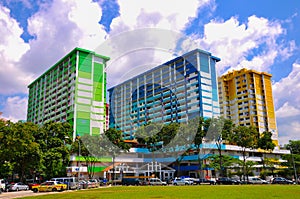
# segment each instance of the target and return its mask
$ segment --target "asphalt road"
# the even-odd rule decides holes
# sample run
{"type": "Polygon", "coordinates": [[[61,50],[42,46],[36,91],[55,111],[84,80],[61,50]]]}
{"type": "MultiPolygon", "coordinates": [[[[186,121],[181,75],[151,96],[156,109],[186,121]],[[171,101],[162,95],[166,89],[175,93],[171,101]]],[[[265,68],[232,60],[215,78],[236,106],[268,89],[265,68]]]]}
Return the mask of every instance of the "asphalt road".
{"type": "Polygon", "coordinates": [[[1,194],[0,195],[0,199],[7,199],[18,198],[30,196],[34,196],[50,194],[58,194],[63,192],[48,192],[34,193],[33,191],[29,190],[28,191],[24,191],[12,192],[4,192],[1,194]]]}

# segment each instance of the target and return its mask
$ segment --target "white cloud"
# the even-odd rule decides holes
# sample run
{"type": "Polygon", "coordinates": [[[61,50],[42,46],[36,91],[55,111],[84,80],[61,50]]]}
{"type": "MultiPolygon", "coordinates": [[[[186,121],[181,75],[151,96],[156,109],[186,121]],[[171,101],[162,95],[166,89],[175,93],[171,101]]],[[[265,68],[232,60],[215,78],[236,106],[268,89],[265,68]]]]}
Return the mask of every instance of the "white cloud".
{"type": "Polygon", "coordinates": [[[29,45],[24,42],[20,37],[23,32],[22,28],[21,28],[16,20],[10,17],[10,10],[6,8],[1,6],[1,3],[0,5],[0,27],[1,25],[0,34],[1,35],[0,42],[0,48],[1,58],[3,59],[7,59],[7,61],[11,61],[14,62],[19,61],[20,57],[29,49],[29,45]]]}
{"type": "Polygon", "coordinates": [[[278,121],[278,123],[282,123],[280,126],[279,130],[280,135],[279,136],[279,141],[280,145],[288,144],[289,142],[289,140],[300,140],[300,122],[295,120],[296,121],[292,121],[282,120],[281,122],[281,117],[278,121]]]}
{"type": "Polygon", "coordinates": [[[298,63],[294,63],[293,66],[292,70],[288,76],[284,78],[283,78],[278,82],[274,83],[273,88],[273,92],[275,104],[275,109],[278,110],[285,106],[286,108],[287,104],[286,104],[288,101],[288,105],[300,110],[300,96],[299,92],[300,88],[300,64],[298,63]]]}
{"type": "Polygon", "coordinates": [[[88,0],[55,0],[48,5],[44,5],[35,15],[28,19],[28,30],[30,34],[35,36],[35,39],[29,41],[30,49],[23,58],[22,63],[28,71],[33,71],[38,75],[39,75],[60,59],[67,53],[75,47],[80,47],[92,50],[101,43],[103,42],[106,34],[102,26],[98,23],[101,18],[102,10],[96,2],[92,2],[88,0]]]}
{"type": "MultiPolygon", "coordinates": [[[[4,43],[1,39],[0,44],[6,47],[5,54],[1,54],[1,58],[11,59],[11,61],[5,60],[4,64],[7,68],[1,67],[0,80],[1,84],[6,86],[0,88],[0,94],[27,93],[27,85],[45,71],[76,46],[93,50],[103,44],[106,34],[103,27],[99,23],[102,13],[98,3],[87,0],[54,0],[48,3],[41,4],[39,9],[33,16],[28,19],[28,24],[27,31],[35,37],[26,43],[22,40],[20,36],[23,32],[16,21],[9,14],[9,9],[1,7],[5,15],[5,26],[9,29],[1,35],[8,35],[4,43]],[[9,77],[8,73],[16,75],[9,77]]],[[[181,31],[197,13],[198,7],[208,4],[211,0],[200,1],[194,0],[187,3],[180,0],[172,1],[142,1],[134,0],[129,2],[120,1],[120,16],[113,20],[111,28],[111,35],[119,34],[124,30],[133,30],[148,27],[167,29],[174,31],[181,31]]],[[[161,38],[162,34],[155,34],[151,35],[149,32],[136,37],[127,37],[115,48],[109,48],[120,50],[119,56],[126,55],[118,65],[127,72],[141,70],[141,68],[147,69],[162,62],[167,57],[172,57],[173,52],[172,50],[176,47],[177,35],[173,33],[161,38]],[[132,53],[126,51],[126,47],[132,49],[138,46],[141,42],[145,42],[146,38],[146,43],[150,41],[153,49],[148,49],[148,52],[143,52],[138,50],[132,53]],[[138,68],[126,68],[126,66],[141,66],[138,68]],[[132,41],[137,41],[135,45],[132,45],[132,41]],[[149,36],[153,37],[149,40],[149,36]],[[138,59],[134,56],[138,55],[138,59]],[[131,62],[135,59],[135,63],[131,62]]],[[[131,73],[119,73],[124,77],[131,73]]],[[[6,101],[6,103],[13,103],[13,101],[6,101]]],[[[10,107],[10,104],[6,104],[5,107],[10,107]]]]}
{"type": "Polygon", "coordinates": [[[286,44],[277,41],[279,37],[285,34],[285,31],[282,27],[279,21],[271,21],[265,18],[254,16],[249,16],[246,24],[240,24],[237,17],[232,17],[226,21],[212,21],[204,26],[204,37],[199,39],[200,46],[205,49],[211,51],[216,56],[221,57],[222,61],[218,63],[218,70],[221,75],[229,69],[251,68],[261,71],[269,71],[271,66],[278,57],[287,59],[295,48],[294,41],[286,44]],[[260,51],[260,53],[254,55],[254,51],[260,51]]]}
{"type": "Polygon", "coordinates": [[[278,130],[279,136],[280,144],[286,144],[290,140],[300,140],[300,122],[299,118],[300,112],[300,92],[299,94],[300,86],[300,63],[294,63],[292,70],[288,76],[273,84],[273,93],[275,104],[276,113],[278,130]]]}
{"type": "Polygon", "coordinates": [[[22,98],[19,96],[15,96],[13,97],[8,97],[6,100],[5,105],[3,109],[3,118],[16,122],[19,120],[26,120],[27,111],[26,113],[26,111],[27,109],[23,107],[27,107],[27,103],[28,101],[27,97],[22,98]]]}
{"type": "Polygon", "coordinates": [[[295,107],[296,106],[291,106],[288,101],[284,103],[282,107],[279,108],[276,112],[277,119],[278,118],[284,118],[289,117],[293,116],[292,117],[300,115],[300,109],[295,107]]]}
{"type": "MultiPolygon", "coordinates": [[[[192,0],[187,3],[180,0],[172,0],[162,1],[156,0],[148,1],[130,0],[128,1],[118,1],[120,9],[119,12],[121,14],[112,21],[110,35],[110,44],[105,49],[103,54],[109,54],[111,58],[110,64],[114,66],[108,68],[109,76],[109,80],[115,81],[109,86],[129,78],[155,66],[159,65],[172,58],[174,53],[179,53],[177,49],[176,50],[178,40],[184,36],[180,33],[193,18],[197,16],[197,12],[214,1],[208,0],[202,1],[192,0]]],[[[101,52],[104,47],[100,45],[99,50],[101,52]]]]}
{"type": "MultiPolygon", "coordinates": [[[[99,22],[101,18],[102,12],[98,3],[87,0],[55,0],[48,3],[40,5],[40,10],[28,19],[28,32],[35,37],[26,44],[20,36],[24,32],[16,20],[11,17],[9,9],[0,5],[0,23],[2,28],[0,30],[0,59],[1,63],[0,72],[0,95],[10,95],[28,92],[27,86],[35,79],[75,47],[80,47],[93,50],[98,44],[103,42],[106,34],[99,22]]],[[[25,119],[24,117],[27,106],[17,109],[11,109],[17,103],[9,98],[2,107],[6,107],[4,112],[8,118],[21,119],[25,119]]]]}
{"type": "Polygon", "coordinates": [[[196,16],[198,8],[208,4],[212,1],[208,0],[199,1],[195,0],[191,0],[187,3],[181,0],[167,0],[163,1],[157,0],[144,0],[146,1],[135,0],[121,1],[119,0],[118,3],[120,7],[120,16],[114,19],[111,26],[112,32],[125,26],[131,29],[150,27],[160,28],[165,29],[178,31],[183,29],[186,24],[191,18],[196,16]]]}
{"type": "Polygon", "coordinates": [[[26,86],[30,80],[30,74],[23,72],[21,67],[17,67],[16,64],[27,50],[29,49],[29,45],[24,42],[21,37],[23,31],[16,20],[10,17],[10,10],[0,5],[0,27],[1,25],[0,33],[1,37],[0,38],[0,61],[1,65],[0,70],[0,94],[4,94],[8,95],[22,92],[26,92],[26,86]]]}

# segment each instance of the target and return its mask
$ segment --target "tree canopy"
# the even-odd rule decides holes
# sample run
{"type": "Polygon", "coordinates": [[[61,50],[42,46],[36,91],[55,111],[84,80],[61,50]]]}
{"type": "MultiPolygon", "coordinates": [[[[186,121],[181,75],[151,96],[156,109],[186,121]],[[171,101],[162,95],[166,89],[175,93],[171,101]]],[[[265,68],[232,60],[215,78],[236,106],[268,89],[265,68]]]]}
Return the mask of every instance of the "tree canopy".
{"type": "Polygon", "coordinates": [[[69,150],[66,143],[71,143],[70,134],[72,130],[69,124],[65,123],[59,123],[49,122],[42,126],[37,125],[29,122],[19,122],[15,123],[8,121],[5,122],[0,120],[0,143],[1,141],[0,150],[0,168],[2,177],[8,178],[14,174],[18,174],[20,181],[25,181],[26,177],[35,177],[41,175],[46,179],[60,175],[66,172],[65,169],[69,162],[69,150]]]}

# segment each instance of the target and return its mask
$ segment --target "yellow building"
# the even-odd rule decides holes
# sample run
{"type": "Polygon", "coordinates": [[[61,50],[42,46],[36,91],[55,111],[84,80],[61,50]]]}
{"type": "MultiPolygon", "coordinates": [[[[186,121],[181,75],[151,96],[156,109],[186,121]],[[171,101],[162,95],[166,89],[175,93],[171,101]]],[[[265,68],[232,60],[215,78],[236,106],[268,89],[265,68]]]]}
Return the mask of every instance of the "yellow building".
{"type": "Polygon", "coordinates": [[[272,91],[272,84],[271,79],[272,75],[264,72],[259,72],[254,70],[243,69],[230,72],[218,78],[218,85],[221,116],[232,120],[236,125],[245,126],[256,126],[261,134],[265,131],[272,132],[272,138],[277,147],[278,145],[278,136],[272,91]]]}

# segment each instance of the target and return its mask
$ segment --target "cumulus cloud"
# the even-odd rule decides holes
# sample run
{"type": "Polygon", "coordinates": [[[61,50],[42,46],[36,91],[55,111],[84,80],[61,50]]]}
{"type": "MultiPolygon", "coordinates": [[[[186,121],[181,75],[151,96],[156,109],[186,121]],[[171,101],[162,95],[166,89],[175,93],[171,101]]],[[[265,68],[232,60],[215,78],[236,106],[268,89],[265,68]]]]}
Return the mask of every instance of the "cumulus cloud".
{"type": "Polygon", "coordinates": [[[159,65],[168,60],[174,56],[174,54],[178,55],[174,49],[178,40],[185,36],[178,32],[163,29],[151,28],[145,28],[143,29],[138,29],[121,33],[122,34],[115,35],[108,39],[96,49],[96,52],[100,54],[105,54],[109,55],[111,59],[107,66],[108,82],[108,89],[112,86],[139,74],[154,67],[159,65]]]}
{"type": "Polygon", "coordinates": [[[293,120],[288,121],[281,118],[280,118],[276,121],[280,124],[279,133],[280,133],[279,140],[280,145],[284,145],[289,143],[289,140],[300,140],[300,124],[299,120],[293,120]]]}
{"type": "Polygon", "coordinates": [[[19,120],[26,120],[26,114],[27,114],[26,110],[27,104],[28,100],[27,97],[13,96],[15,97],[8,97],[6,100],[3,110],[3,117],[8,120],[10,120],[14,122],[16,122],[19,120]]]}
{"type": "Polygon", "coordinates": [[[273,84],[273,91],[277,121],[280,143],[284,143],[284,144],[288,143],[289,139],[293,138],[294,139],[300,139],[300,123],[299,119],[300,111],[300,96],[299,92],[300,88],[300,63],[294,63],[292,70],[288,76],[273,84]]]}
{"type": "Polygon", "coordinates": [[[218,65],[218,71],[221,75],[228,70],[234,69],[249,68],[261,71],[269,71],[271,66],[278,57],[287,58],[293,53],[291,53],[295,48],[294,42],[287,43],[279,43],[278,38],[286,33],[285,29],[283,29],[279,21],[271,21],[265,18],[253,15],[253,16],[248,17],[248,21],[244,24],[240,23],[237,17],[232,17],[226,21],[220,20],[213,20],[204,26],[204,37],[199,39],[200,46],[210,51],[215,55],[221,57],[222,61],[218,65]],[[261,52],[255,55],[254,52],[261,52]]]}
{"type": "Polygon", "coordinates": [[[20,57],[29,49],[29,45],[24,42],[20,37],[23,32],[22,28],[21,28],[16,20],[10,17],[10,10],[0,5],[0,27],[1,25],[0,34],[1,35],[0,42],[0,51],[2,59],[7,59],[7,61],[11,61],[14,62],[19,61],[20,57]]]}
{"type": "MultiPolygon", "coordinates": [[[[101,9],[97,3],[86,0],[55,0],[41,5],[40,10],[28,19],[28,32],[35,38],[26,43],[21,37],[23,30],[19,25],[17,21],[10,16],[10,10],[0,5],[0,19],[1,27],[0,32],[1,36],[0,41],[0,59],[1,63],[0,74],[0,94],[8,96],[15,94],[26,93],[28,92],[27,86],[34,80],[76,46],[93,50],[99,43],[103,42],[106,34],[102,26],[98,24],[102,14],[101,9]]],[[[2,111],[10,118],[16,118],[25,119],[23,116],[27,106],[17,109],[7,108],[15,106],[15,101],[7,100],[2,107],[7,107],[2,111]],[[15,111],[13,114],[11,111],[15,111]]]]}
{"type": "Polygon", "coordinates": [[[148,1],[130,0],[128,1],[118,1],[120,10],[119,11],[120,15],[113,20],[110,29],[109,45],[105,44],[99,47],[98,52],[109,55],[111,58],[110,64],[114,67],[108,67],[108,79],[113,80],[108,84],[113,85],[119,82],[141,73],[170,59],[173,58],[174,54],[181,55],[177,48],[178,41],[184,36],[180,33],[191,20],[197,16],[197,12],[212,2],[210,0],[200,1],[195,0],[189,1],[188,4],[181,0],[161,1],[148,1]],[[103,46],[108,46],[103,51],[103,46]]]}
{"type": "Polygon", "coordinates": [[[282,107],[279,108],[276,112],[277,118],[284,118],[293,116],[297,116],[300,115],[300,109],[295,107],[295,106],[290,105],[288,101],[284,103],[282,107]]]}
{"type": "Polygon", "coordinates": [[[21,67],[17,67],[16,65],[20,60],[20,58],[29,50],[29,45],[22,40],[21,35],[23,33],[23,29],[21,28],[16,20],[10,17],[10,10],[0,5],[0,27],[1,25],[0,34],[1,35],[0,42],[0,61],[1,65],[0,70],[0,94],[4,94],[8,95],[22,92],[26,92],[26,84],[29,83],[30,79],[27,73],[23,72],[21,67]]]}
{"type": "Polygon", "coordinates": [[[134,0],[123,1],[119,0],[118,3],[120,7],[120,16],[116,18],[112,21],[111,28],[112,32],[116,31],[118,33],[118,29],[123,27],[125,23],[129,29],[143,28],[146,27],[152,27],[173,30],[177,31],[182,30],[187,23],[192,18],[196,16],[198,8],[210,3],[210,0],[206,0],[202,1],[192,0],[187,3],[183,1],[179,0],[168,0],[164,1],[154,0],[148,0],[144,1],[134,0]]]}
{"type": "MultiPolygon", "coordinates": [[[[102,14],[102,10],[98,3],[87,0],[53,0],[53,1],[39,5],[39,10],[32,16],[28,20],[27,32],[34,37],[26,44],[20,36],[23,32],[16,21],[9,14],[9,9],[1,7],[1,22],[6,29],[1,29],[1,35],[7,35],[1,38],[1,47],[5,46],[6,50],[1,52],[1,60],[7,68],[1,67],[1,84],[7,86],[1,87],[0,94],[23,93],[27,93],[27,85],[40,75],[76,46],[93,50],[97,49],[105,41],[106,33],[103,26],[99,24],[102,14]],[[15,74],[15,77],[8,76],[7,73],[15,74]]],[[[160,1],[140,1],[134,0],[130,2],[119,1],[120,11],[120,16],[113,20],[111,27],[110,37],[121,33],[125,30],[133,30],[147,27],[158,28],[180,31],[192,18],[196,16],[198,8],[209,3],[211,0],[199,1],[194,0],[187,4],[179,0],[162,2],[160,1]]],[[[117,53],[115,63],[121,68],[136,74],[157,65],[168,58],[172,57],[173,53],[172,49],[176,47],[177,36],[171,34],[161,38],[162,34],[153,34],[149,33],[141,34],[140,38],[127,36],[118,44],[117,48],[110,48],[112,51],[107,50],[101,54],[112,56],[115,49],[121,50],[117,53]],[[150,47],[144,52],[140,51],[135,48],[146,39],[146,43],[150,41],[150,47]],[[126,69],[126,66],[139,66],[136,68],[126,69]],[[126,51],[129,45],[130,51],[126,51]],[[132,41],[136,41],[134,46],[132,41]],[[156,48],[152,46],[161,46],[156,48]],[[166,37],[168,37],[166,45],[166,37]]],[[[117,70],[118,67],[112,67],[112,71],[117,71],[117,77],[122,76],[128,78],[128,73],[123,73],[117,70]]],[[[6,101],[6,103],[12,103],[12,101],[6,101]]]]}
{"type": "Polygon", "coordinates": [[[54,0],[54,1],[44,6],[28,20],[28,30],[30,34],[35,36],[35,39],[29,41],[30,46],[30,50],[23,56],[22,63],[28,71],[33,71],[39,75],[47,69],[75,47],[80,47],[93,50],[99,43],[103,42],[106,34],[102,26],[98,23],[102,14],[101,9],[97,3],[86,0],[72,0],[68,1],[64,0],[54,0]]]}
{"type": "Polygon", "coordinates": [[[300,97],[299,93],[300,85],[300,64],[298,63],[294,63],[292,69],[292,70],[288,76],[273,84],[273,96],[274,94],[275,107],[277,111],[282,110],[285,108],[289,108],[292,106],[296,109],[300,110],[300,97]]]}

